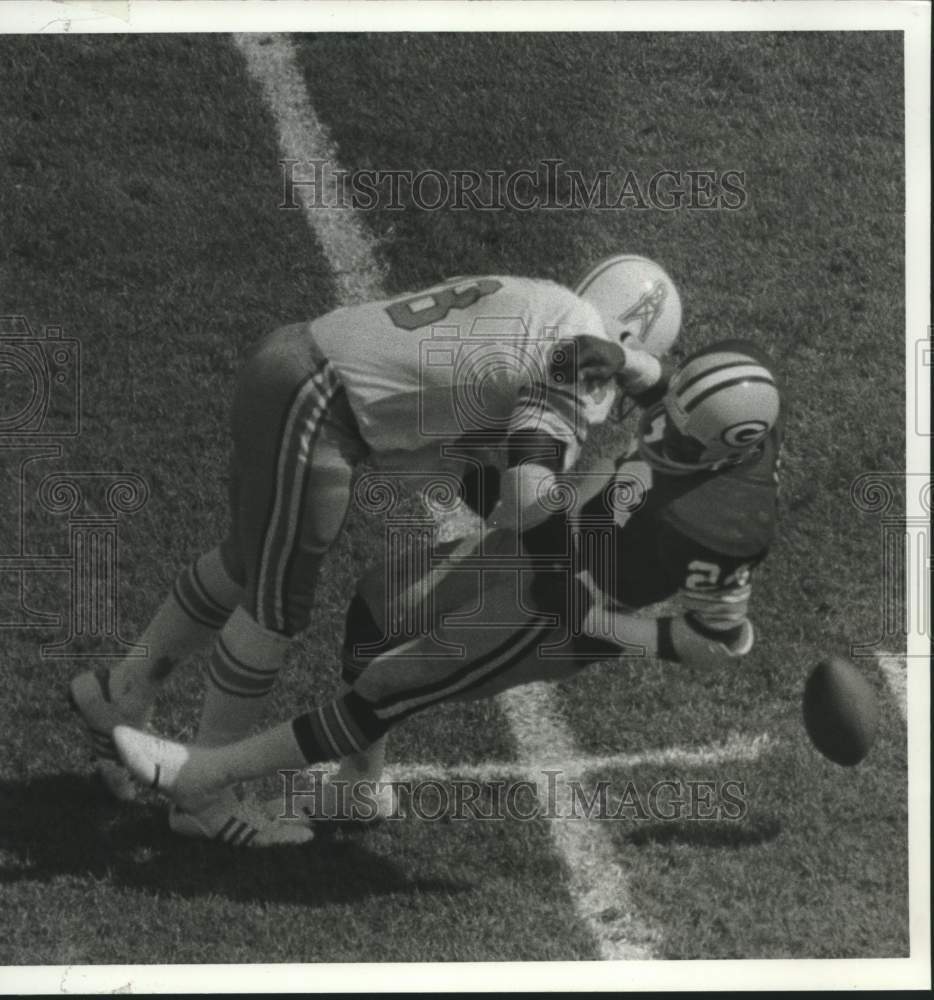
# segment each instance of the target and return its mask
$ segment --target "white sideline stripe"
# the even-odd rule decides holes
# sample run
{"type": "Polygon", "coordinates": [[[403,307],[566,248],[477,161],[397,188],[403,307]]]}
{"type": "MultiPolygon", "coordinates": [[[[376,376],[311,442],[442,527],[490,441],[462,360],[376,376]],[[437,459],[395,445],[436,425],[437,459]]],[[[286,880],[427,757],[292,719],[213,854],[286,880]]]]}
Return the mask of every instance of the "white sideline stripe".
{"type": "MultiPolygon", "coordinates": [[[[553,839],[569,870],[571,885],[571,898],[593,934],[603,959],[650,958],[657,934],[643,925],[636,914],[626,876],[618,863],[608,834],[599,823],[549,822],[553,839]]],[[[278,35],[235,34],[233,41],[245,59],[249,72],[259,84],[277,124],[280,148],[287,158],[303,161],[326,159],[337,165],[336,150],[308,101],[304,81],[296,63],[294,47],[288,39],[278,35]]],[[[346,304],[382,298],[381,277],[375,256],[375,241],[360,225],[352,211],[320,209],[305,200],[307,188],[297,187],[306,219],[334,271],[341,303],[346,304]]],[[[577,755],[569,734],[555,712],[550,691],[542,684],[503,693],[497,698],[512,729],[525,772],[531,774],[539,759],[555,755],[573,760],[577,755]]],[[[558,786],[567,795],[567,782],[558,786]]]]}
{"type": "MultiPolygon", "coordinates": [[[[313,160],[325,160],[336,167],[338,155],[327,130],[318,119],[309,101],[303,76],[297,66],[294,47],[289,39],[283,35],[235,34],[232,39],[244,58],[251,76],[258,82],[276,121],[280,149],[286,158],[306,163],[313,160]]],[[[340,304],[347,305],[383,298],[382,276],[376,262],[376,241],[359,222],[354,211],[313,205],[309,187],[296,184],[295,191],[308,224],[316,236],[335,276],[340,304]]],[[[294,177],[297,182],[304,175],[300,169],[294,177]]]]}
{"type": "Polygon", "coordinates": [[[584,756],[557,756],[553,747],[547,755],[533,761],[485,761],[476,763],[434,764],[406,764],[386,765],[386,780],[411,781],[460,778],[482,782],[521,776],[531,779],[530,763],[534,763],[534,773],[539,784],[545,783],[545,771],[560,771],[567,779],[579,779],[590,773],[666,765],[685,768],[723,764],[755,762],[777,742],[766,734],[753,737],[735,735],[722,743],[692,748],[670,747],[636,753],[584,756]]]}
{"type": "Polygon", "coordinates": [[[880,669],[888,687],[891,696],[903,721],[907,723],[907,658],[900,654],[893,654],[880,651],[876,656],[880,669]]]}

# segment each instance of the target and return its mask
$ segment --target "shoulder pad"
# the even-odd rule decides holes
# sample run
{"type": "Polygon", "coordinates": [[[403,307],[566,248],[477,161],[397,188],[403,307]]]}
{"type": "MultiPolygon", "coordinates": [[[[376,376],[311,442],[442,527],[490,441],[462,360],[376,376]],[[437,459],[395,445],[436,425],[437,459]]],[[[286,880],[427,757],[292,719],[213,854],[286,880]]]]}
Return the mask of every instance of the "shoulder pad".
{"type": "Polygon", "coordinates": [[[777,491],[776,464],[780,436],[772,433],[756,459],[716,472],[704,472],[687,478],[666,476],[656,472],[656,482],[680,478],[681,482],[669,501],[659,511],[660,517],[684,535],[710,549],[730,556],[751,557],[769,548],[774,538],[777,519],[777,491]]]}

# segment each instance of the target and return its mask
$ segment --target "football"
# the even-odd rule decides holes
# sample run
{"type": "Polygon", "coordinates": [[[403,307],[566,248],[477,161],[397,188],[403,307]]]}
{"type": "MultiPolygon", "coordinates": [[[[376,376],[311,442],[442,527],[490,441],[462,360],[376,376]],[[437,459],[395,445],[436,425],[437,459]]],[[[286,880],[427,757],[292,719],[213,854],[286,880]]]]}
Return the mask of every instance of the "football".
{"type": "Polygon", "coordinates": [[[842,766],[852,766],[863,760],[873,744],[879,722],[879,707],[872,687],[852,662],[840,656],[831,656],[818,664],[811,673],[805,685],[803,699],[804,724],[812,743],[825,757],[842,766]]]}

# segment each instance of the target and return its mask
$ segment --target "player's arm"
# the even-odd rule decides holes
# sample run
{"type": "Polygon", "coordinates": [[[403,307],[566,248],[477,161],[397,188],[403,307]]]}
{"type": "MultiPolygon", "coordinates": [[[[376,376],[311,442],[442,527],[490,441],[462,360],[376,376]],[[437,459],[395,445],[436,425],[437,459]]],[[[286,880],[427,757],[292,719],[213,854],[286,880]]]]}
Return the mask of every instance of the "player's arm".
{"type": "MultiPolygon", "coordinates": [[[[491,530],[527,531],[540,525],[554,513],[542,505],[540,498],[548,495],[556,483],[558,471],[551,461],[530,459],[508,467],[502,475],[500,497],[486,521],[486,526],[491,530]]],[[[559,443],[536,438],[537,442],[547,448],[557,447],[559,443]]]]}
{"type": "Polygon", "coordinates": [[[752,571],[762,555],[752,559],[719,556],[709,551],[689,561],[685,569],[678,595],[686,622],[699,634],[723,644],[734,650],[736,655],[744,655],[752,648],[754,632],[749,617],[749,604],[752,592],[752,571]]]}
{"type": "Polygon", "coordinates": [[[671,364],[665,359],[661,359],[648,352],[627,346],[621,346],[624,357],[617,373],[617,382],[621,392],[628,396],[644,407],[652,405],[664,396],[672,370],[671,364]]]}
{"type": "Polygon", "coordinates": [[[555,485],[557,478],[575,466],[586,439],[587,420],[577,388],[573,385],[538,383],[520,391],[507,431],[506,442],[506,468],[502,475],[499,500],[487,518],[488,528],[526,531],[539,525],[554,512],[541,503],[555,485]]]}
{"type": "Polygon", "coordinates": [[[701,666],[727,658],[741,658],[753,648],[755,633],[749,615],[753,570],[764,556],[764,550],[746,558],[724,554],[692,541],[667,524],[662,529],[658,540],[657,557],[666,574],[668,595],[676,601],[681,614],[656,618],[640,617],[624,611],[607,610],[606,602],[596,601],[584,630],[588,634],[606,636],[608,619],[612,638],[620,640],[621,649],[626,643],[644,647],[647,655],[701,666]]]}
{"type": "Polygon", "coordinates": [[[636,393],[641,403],[653,391],[664,373],[660,361],[645,352],[625,348],[615,342],[589,335],[580,335],[557,344],[551,352],[547,380],[520,392],[507,437],[507,470],[502,479],[500,501],[487,519],[490,527],[527,531],[538,526],[553,513],[542,504],[542,499],[551,494],[560,476],[575,467],[585,442],[589,426],[605,419],[618,393],[636,393]]]}
{"type": "Polygon", "coordinates": [[[727,659],[740,659],[750,651],[754,643],[754,629],[748,619],[729,633],[707,629],[694,615],[688,614],[655,618],[643,617],[624,612],[610,612],[612,620],[612,640],[605,633],[595,636],[588,634],[594,624],[589,616],[584,625],[585,632],[580,644],[582,649],[594,650],[594,643],[601,643],[603,651],[602,659],[608,659],[615,655],[634,656],[640,652],[646,656],[699,667],[715,666],[727,659]]]}

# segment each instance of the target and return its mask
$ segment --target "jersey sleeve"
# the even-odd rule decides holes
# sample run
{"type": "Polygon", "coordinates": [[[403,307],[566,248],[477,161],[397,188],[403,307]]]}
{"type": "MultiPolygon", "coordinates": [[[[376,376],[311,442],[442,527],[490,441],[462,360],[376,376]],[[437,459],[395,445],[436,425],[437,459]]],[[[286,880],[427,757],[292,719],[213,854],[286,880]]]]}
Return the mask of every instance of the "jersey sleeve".
{"type": "Polygon", "coordinates": [[[520,390],[515,408],[510,418],[507,436],[507,465],[514,466],[525,460],[536,461],[556,472],[569,471],[576,463],[587,437],[587,423],[580,398],[572,389],[547,384],[543,381],[520,390]]]}
{"type": "Polygon", "coordinates": [[[520,389],[508,431],[511,445],[534,438],[543,445],[547,439],[553,442],[556,457],[551,466],[557,472],[569,472],[577,463],[591,424],[601,423],[609,413],[616,395],[615,374],[626,358],[622,348],[605,337],[601,318],[594,308],[576,297],[551,330],[554,340],[542,353],[539,378],[520,389]]]}

